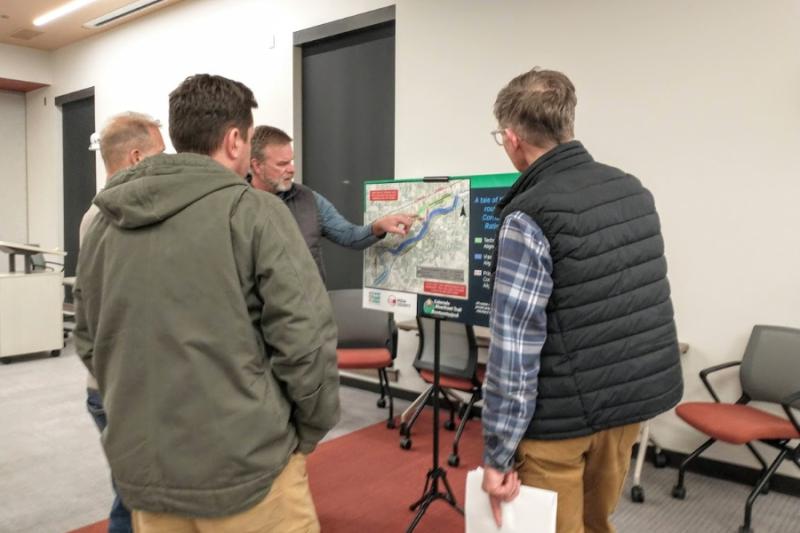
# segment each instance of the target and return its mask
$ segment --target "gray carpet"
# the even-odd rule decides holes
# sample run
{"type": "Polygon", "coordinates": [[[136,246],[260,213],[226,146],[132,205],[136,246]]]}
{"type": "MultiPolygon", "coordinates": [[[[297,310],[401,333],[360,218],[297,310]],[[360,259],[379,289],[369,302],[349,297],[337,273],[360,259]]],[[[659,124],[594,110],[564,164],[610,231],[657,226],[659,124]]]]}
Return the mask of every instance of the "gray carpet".
{"type": "MultiPolygon", "coordinates": [[[[0,533],[62,533],[106,518],[113,498],[107,466],[93,421],[85,408],[86,371],[69,343],[62,355],[56,358],[29,356],[11,359],[9,364],[0,365],[0,489],[0,533]]],[[[342,415],[340,423],[326,436],[328,440],[384,420],[387,415],[386,410],[375,408],[376,394],[344,387],[341,389],[342,415]]],[[[409,403],[401,400],[395,402],[395,412],[399,414],[409,403]]]]}
{"type": "MultiPolygon", "coordinates": [[[[641,483],[645,492],[645,503],[632,503],[630,496],[630,476],[613,521],[620,532],[669,533],[695,532],[700,533],[736,533],[743,522],[745,502],[751,490],[748,486],[707,477],[687,472],[685,483],[687,498],[682,501],[671,498],[671,490],[677,480],[677,470],[673,468],[656,469],[649,463],[643,470],[641,483]]],[[[758,498],[753,508],[753,521],[751,527],[758,533],[800,533],[800,499],[787,495],[771,492],[758,498]]]]}
{"type": "MultiPolygon", "coordinates": [[[[100,446],[98,433],[85,409],[85,370],[69,346],[60,358],[28,358],[0,366],[0,502],[0,533],[62,533],[103,519],[107,514],[112,498],[107,468],[100,446]]],[[[742,520],[743,505],[749,491],[745,486],[690,474],[687,478],[687,501],[675,501],[668,495],[676,477],[674,469],[658,470],[647,464],[641,478],[647,498],[644,504],[633,504],[626,489],[614,519],[621,533],[699,533],[736,532],[742,520]]],[[[756,503],[754,527],[758,533],[800,533],[800,499],[770,492],[756,503]]],[[[342,387],[342,421],[327,438],[333,438],[385,419],[385,410],[375,408],[376,394],[342,387]]],[[[398,402],[397,413],[406,406],[407,402],[398,402]]],[[[387,431],[387,438],[396,439],[396,434],[387,431]]]]}

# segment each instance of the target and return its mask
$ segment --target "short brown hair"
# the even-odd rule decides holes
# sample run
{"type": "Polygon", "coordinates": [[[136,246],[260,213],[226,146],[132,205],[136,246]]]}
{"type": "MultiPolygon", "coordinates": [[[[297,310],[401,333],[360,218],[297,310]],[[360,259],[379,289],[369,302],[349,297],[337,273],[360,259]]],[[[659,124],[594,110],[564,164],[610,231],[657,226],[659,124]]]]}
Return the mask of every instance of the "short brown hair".
{"type": "Polygon", "coordinates": [[[177,152],[187,152],[210,155],[221,146],[226,132],[232,127],[237,128],[246,141],[249,128],[253,125],[252,109],[258,106],[251,90],[242,83],[219,76],[206,74],[199,74],[186,78],[169,96],[169,131],[172,143],[177,152]]]}
{"type": "Polygon", "coordinates": [[[116,169],[122,164],[129,151],[136,149],[147,150],[153,148],[153,138],[150,130],[160,128],[160,122],[145,114],[128,111],[115,115],[108,120],[100,133],[99,144],[101,155],[107,169],[116,169]]]}
{"type": "Polygon", "coordinates": [[[554,142],[558,144],[571,140],[574,136],[575,109],[577,102],[574,86],[567,76],[560,72],[535,68],[514,78],[499,92],[494,107],[494,113],[500,127],[510,127],[527,142],[542,147],[554,142]]]}
{"type": "Polygon", "coordinates": [[[276,127],[265,125],[260,125],[255,128],[251,144],[251,158],[259,161],[263,161],[263,148],[269,145],[285,145],[292,142],[292,138],[284,131],[276,127]]]}

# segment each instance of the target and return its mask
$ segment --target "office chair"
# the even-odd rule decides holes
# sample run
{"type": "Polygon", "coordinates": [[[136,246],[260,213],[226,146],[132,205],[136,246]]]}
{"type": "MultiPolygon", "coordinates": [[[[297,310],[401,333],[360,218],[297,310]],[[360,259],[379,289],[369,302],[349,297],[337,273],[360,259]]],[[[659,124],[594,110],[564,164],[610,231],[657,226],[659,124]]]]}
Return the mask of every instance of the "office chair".
{"type": "Polygon", "coordinates": [[[44,254],[40,253],[31,254],[30,258],[31,268],[32,272],[42,272],[47,270],[47,262],[45,259],[44,254]]]}
{"type": "MultiPolygon", "coordinates": [[[[59,267],[58,271],[63,271],[64,267],[63,263],[51,261],[47,261],[43,253],[36,253],[30,255],[28,259],[30,262],[30,269],[32,273],[50,271],[56,271],[56,270],[53,266],[59,267]]],[[[31,246],[39,246],[36,244],[28,244],[31,246]]]]}
{"type": "Polygon", "coordinates": [[[384,408],[388,396],[389,412],[386,426],[391,429],[395,428],[392,392],[389,383],[387,369],[392,366],[397,353],[397,328],[392,313],[366,309],[362,305],[362,289],[344,289],[329,291],[335,319],[338,327],[337,358],[338,368],[343,370],[352,369],[377,369],[380,391],[380,397],[377,402],[378,408],[384,408]]]}
{"type": "Polygon", "coordinates": [[[800,444],[794,447],[789,446],[791,440],[800,438],[800,424],[792,409],[800,409],[800,329],[772,326],[756,325],[753,329],[741,362],[737,361],[725,363],[707,368],[700,372],[700,378],[715,402],[684,402],[676,408],[677,415],[692,426],[710,437],[680,464],[677,484],[672,491],[673,498],[685,499],[684,475],[688,465],[717,440],[738,445],[745,444],[761,465],[762,472],[745,505],[744,524],[739,528],[739,533],[751,533],[752,506],[759,494],[767,490],[770,479],[787,455],[800,468],[800,444]],[[722,403],[707,379],[711,373],[738,366],[742,395],[735,403],[722,403]],[[778,449],[778,455],[769,466],[753,445],[756,440],[778,449]],[[751,401],[767,402],[780,405],[786,416],[778,416],[747,404],[751,401]]]}
{"type": "MultiPolygon", "coordinates": [[[[440,396],[449,407],[451,416],[444,424],[444,428],[450,430],[456,429],[455,421],[456,405],[460,403],[459,412],[460,421],[454,438],[452,452],[448,459],[448,464],[455,467],[459,465],[458,445],[468,420],[472,417],[474,404],[482,399],[482,385],[486,366],[478,363],[478,349],[472,325],[441,321],[440,328],[440,396]],[[457,396],[449,392],[451,389],[471,394],[468,401],[465,405],[457,396]]],[[[400,432],[401,436],[400,445],[404,450],[412,447],[411,429],[433,393],[434,318],[417,317],[419,341],[417,353],[414,364],[423,380],[430,385],[415,402],[417,407],[409,421],[401,424],[400,432]]]]}

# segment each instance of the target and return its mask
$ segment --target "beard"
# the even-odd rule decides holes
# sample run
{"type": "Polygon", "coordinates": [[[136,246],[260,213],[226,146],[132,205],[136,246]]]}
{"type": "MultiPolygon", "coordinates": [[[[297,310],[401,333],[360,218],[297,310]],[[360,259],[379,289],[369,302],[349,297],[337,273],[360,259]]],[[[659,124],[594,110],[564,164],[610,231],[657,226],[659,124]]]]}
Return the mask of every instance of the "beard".
{"type": "Polygon", "coordinates": [[[293,177],[287,181],[282,179],[275,184],[275,188],[277,192],[286,192],[290,190],[293,184],[293,177]]]}

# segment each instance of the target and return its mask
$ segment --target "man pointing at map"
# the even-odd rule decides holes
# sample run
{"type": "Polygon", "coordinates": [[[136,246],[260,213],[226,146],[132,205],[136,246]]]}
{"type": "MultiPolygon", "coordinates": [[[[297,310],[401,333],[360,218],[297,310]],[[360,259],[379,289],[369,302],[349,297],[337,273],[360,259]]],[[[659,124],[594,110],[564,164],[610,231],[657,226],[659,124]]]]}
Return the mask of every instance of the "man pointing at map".
{"type": "Polygon", "coordinates": [[[282,199],[294,216],[316,263],[323,281],[326,277],[322,259],[321,238],[325,238],[339,245],[356,250],[362,250],[376,243],[385,237],[387,233],[406,235],[414,220],[413,216],[401,214],[389,214],[363,226],[353,224],[344,218],[326,198],[306,186],[294,183],[294,172],[292,138],[282,130],[269,126],[258,126],[254,132],[252,143],[251,169],[252,179],[251,183],[254,188],[275,194],[282,199]]]}

